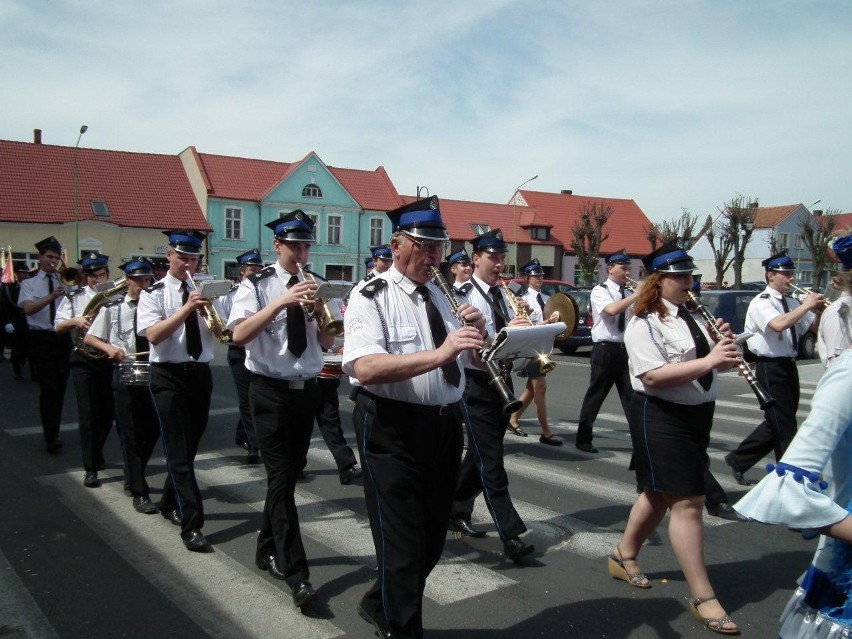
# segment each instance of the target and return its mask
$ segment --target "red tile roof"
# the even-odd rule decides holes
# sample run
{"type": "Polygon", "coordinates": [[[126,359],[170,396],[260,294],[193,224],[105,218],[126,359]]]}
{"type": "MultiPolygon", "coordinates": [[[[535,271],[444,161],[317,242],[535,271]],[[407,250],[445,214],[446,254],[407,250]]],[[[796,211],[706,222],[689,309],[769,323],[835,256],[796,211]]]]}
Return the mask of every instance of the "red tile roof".
{"type": "MultiPolygon", "coordinates": [[[[848,228],[852,225],[852,213],[848,213],[844,214],[838,214],[831,216],[836,222],[835,227],[835,231],[839,231],[848,228]]],[[[817,216],[816,220],[822,220],[827,219],[828,216],[817,216]]]]}
{"type": "Polygon", "coordinates": [[[518,192],[527,204],[535,209],[537,215],[553,225],[552,236],[560,240],[567,251],[571,252],[572,231],[584,202],[597,203],[613,208],[613,213],[604,229],[609,237],[602,243],[601,252],[605,255],[624,249],[630,254],[637,256],[647,254],[650,250],[650,245],[646,237],[646,229],[651,223],[634,200],[597,197],[569,194],[522,190],[518,192]]]}
{"type": "MultiPolygon", "coordinates": [[[[168,229],[177,226],[209,230],[209,225],[194,196],[178,156],[136,153],[86,148],[80,147],[77,151],[78,196],[79,220],[98,220],[125,227],[168,229]],[[111,216],[107,218],[94,217],[90,201],[104,201],[111,216]]],[[[66,223],[74,221],[73,173],[74,147],[47,145],[0,140],[0,221],[34,223],[66,223]]]]}
{"type": "Polygon", "coordinates": [[[770,207],[765,207],[761,206],[756,209],[753,220],[755,228],[773,228],[788,217],[802,205],[800,204],[787,205],[770,207]]]}
{"type": "MultiPolygon", "coordinates": [[[[198,152],[201,170],[210,186],[209,195],[216,198],[255,201],[260,201],[311,154],[296,163],[289,163],[210,154],[198,152]]],[[[355,200],[361,208],[367,210],[388,211],[402,205],[401,199],[383,167],[370,171],[326,166],[332,174],[355,200]]]]}

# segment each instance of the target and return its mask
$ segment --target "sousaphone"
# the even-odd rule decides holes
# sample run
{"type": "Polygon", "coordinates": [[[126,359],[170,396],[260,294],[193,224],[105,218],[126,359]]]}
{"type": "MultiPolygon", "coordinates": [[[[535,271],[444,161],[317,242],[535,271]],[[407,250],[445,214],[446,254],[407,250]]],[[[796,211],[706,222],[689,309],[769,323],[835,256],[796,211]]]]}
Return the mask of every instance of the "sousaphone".
{"type": "Polygon", "coordinates": [[[566,330],[556,336],[555,340],[561,340],[566,338],[572,334],[577,328],[579,320],[579,309],[575,300],[569,295],[562,292],[555,292],[548,300],[545,304],[543,311],[543,317],[546,321],[555,312],[559,314],[557,320],[566,323],[566,330]]]}

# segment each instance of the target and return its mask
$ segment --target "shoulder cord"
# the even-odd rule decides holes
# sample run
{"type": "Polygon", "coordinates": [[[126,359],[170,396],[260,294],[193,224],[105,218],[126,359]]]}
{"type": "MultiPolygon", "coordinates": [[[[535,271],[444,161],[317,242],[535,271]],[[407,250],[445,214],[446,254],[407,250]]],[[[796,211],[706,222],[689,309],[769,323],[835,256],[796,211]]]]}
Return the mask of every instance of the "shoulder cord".
{"type": "Polygon", "coordinates": [[[654,337],[650,322],[647,316],[641,318],[646,324],[651,340],[657,348],[660,353],[662,357],[667,363],[671,363],[669,360],[668,356],[662,345],[659,344],[654,337]]]}
{"type": "Polygon", "coordinates": [[[373,296],[372,300],[376,309],[382,327],[385,343],[385,349],[390,355],[389,337],[389,333],[385,318],[382,312],[377,299],[373,296]]]}

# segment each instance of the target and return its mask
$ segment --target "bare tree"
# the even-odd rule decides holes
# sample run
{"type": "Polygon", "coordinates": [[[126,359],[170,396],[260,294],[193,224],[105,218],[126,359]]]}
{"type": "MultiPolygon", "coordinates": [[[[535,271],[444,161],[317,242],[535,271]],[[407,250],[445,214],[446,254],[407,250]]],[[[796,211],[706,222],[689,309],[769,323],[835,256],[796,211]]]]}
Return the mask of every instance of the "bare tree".
{"type": "Polygon", "coordinates": [[[706,233],[714,256],[714,264],[716,268],[716,284],[718,289],[722,286],[725,274],[729,267],[733,266],[734,272],[734,288],[742,288],[742,268],[745,257],[745,250],[753,232],[754,226],[754,215],[758,205],[758,201],[738,194],[719,209],[720,213],[715,223],[708,219],[712,226],[706,233]]]}
{"type": "Polygon", "coordinates": [[[672,220],[665,220],[659,223],[652,223],[644,229],[653,251],[656,247],[658,242],[662,244],[678,238],[682,239],[685,246],[690,247],[707,232],[712,221],[705,223],[696,233],[696,228],[699,218],[698,214],[692,214],[687,208],[683,208],[680,218],[672,220]]]}
{"type": "Polygon", "coordinates": [[[576,256],[584,286],[592,286],[598,274],[601,244],[608,238],[608,233],[604,233],[604,228],[613,213],[612,207],[599,202],[584,201],[580,207],[578,217],[572,230],[572,239],[570,245],[576,256]]]}
{"type": "Polygon", "coordinates": [[[814,211],[814,217],[804,217],[799,220],[798,225],[802,233],[803,243],[812,256],[813,270],[813,287],[822,288],[822,274],[829,270],[832,263],[829,258],[829,247],[832,237],[837,225],[836,215],[840,213],[839,209],[829,209],[823,211],[814,211]]]}

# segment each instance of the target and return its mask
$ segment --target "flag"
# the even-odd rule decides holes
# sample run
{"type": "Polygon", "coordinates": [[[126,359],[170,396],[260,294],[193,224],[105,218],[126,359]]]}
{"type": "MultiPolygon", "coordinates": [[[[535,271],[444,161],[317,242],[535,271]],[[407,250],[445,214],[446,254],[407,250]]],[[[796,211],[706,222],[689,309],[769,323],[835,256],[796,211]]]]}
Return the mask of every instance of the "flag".
{"type": "Polygon", "coordinates": [[[3,284],[10,284],[14,282],[14,270],[11,252],[7,253],[7,249],[2,249],[2,256],[4,263],[2,271],[2,277],[0,277],[0,281],[3,284]]]}

